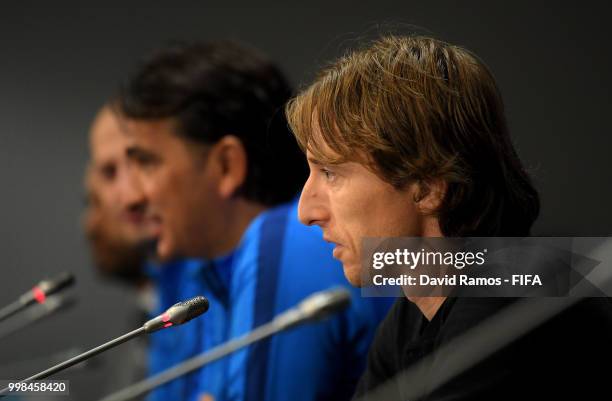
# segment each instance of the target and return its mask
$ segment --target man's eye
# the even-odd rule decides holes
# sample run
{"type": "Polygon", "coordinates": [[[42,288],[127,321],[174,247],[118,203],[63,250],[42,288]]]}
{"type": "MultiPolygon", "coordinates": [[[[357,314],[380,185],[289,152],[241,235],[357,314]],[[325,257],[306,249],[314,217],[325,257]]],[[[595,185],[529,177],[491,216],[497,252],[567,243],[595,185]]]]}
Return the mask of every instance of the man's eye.
{"type": "Polygon", "coordinates": [[[158,161],[158,158],[153,155],[148,154],[144,153],[140,153],[140,154],[135,155],[134,160],[135,158],[136,163],[144,167],[151,166],[155,165],[158,161]]]}
{"type": "Polygon", "coordinates": [[[117,169],[116,165],[112,164],[109,164],[102,166],[100,170],[101,174],[104,179],[109,180],[113,179],[116,175],[117,171],[117,169]]]}
{"type": "Polygon", "coordinates": [[[331,181],[335,178],[335,173],[326,168],[321,168],[320,170],[324,175],[326,179],[326,180],[331,181]]]}

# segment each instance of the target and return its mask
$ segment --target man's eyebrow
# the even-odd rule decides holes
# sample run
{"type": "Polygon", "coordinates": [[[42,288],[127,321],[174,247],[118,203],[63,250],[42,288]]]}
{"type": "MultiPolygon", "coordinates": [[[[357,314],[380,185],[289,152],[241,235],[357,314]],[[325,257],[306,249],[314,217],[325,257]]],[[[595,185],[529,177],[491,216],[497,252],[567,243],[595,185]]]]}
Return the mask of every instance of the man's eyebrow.
{"type": "Polygon", "coordinates": [[[137,146],[133,145],[126,147],[126,155],[128,158],[131,157],[135,157],[145,152],[140,148],[137,146]]]}

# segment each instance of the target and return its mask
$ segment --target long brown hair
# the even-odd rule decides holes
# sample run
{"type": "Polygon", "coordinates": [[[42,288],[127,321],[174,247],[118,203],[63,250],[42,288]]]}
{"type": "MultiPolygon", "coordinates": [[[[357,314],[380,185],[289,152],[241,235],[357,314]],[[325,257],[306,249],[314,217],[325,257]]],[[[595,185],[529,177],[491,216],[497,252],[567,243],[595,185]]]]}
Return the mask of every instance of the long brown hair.
{"type": "Polygon", "coordinates": [[[286,108],[289,123],[302,149],[307,149],[319,160],[331,164],[357,160],[355,155],[365,155],[366,164],[384,180],[399,189],[412,182],[419,182],[425,188],[432,179],[442,179],[448,184],[445,197],[437,213],[443,234],[447,236],[526,236],[539,212],[539,198],[511,142],[505,117],[502,99],[492,74],[482,61],[468,51],[433,38],[421,36],[385,36],[362,49],[350,53],[323,70],[313,83],[289,102],[286,108]]]}

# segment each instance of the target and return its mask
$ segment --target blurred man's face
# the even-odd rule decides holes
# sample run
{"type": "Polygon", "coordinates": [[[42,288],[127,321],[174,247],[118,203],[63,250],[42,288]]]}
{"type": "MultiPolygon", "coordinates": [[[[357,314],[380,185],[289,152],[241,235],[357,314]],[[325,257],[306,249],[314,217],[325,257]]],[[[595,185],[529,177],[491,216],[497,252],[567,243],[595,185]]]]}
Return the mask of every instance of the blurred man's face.
{"type": "Polygon", "coordinates": [[[88,184],[94,190],[100,206],[109,219],[115,221],[124,238],[133,243],[140,243],[151,238],[152,234],[152,221],[146,217],[147,203],[138,187],[138,182],[132,179],[127,170],[127,159],[125,155],[126,141],[119,118],[109,108],[104,108],[97,116],[91,128],[90,143],[91,162],[89,168],[88,184]]]}
{"type": "Polygon", "coordinates": [[[202,257],[210,257],[211,246],[222,233],[217,228],[223,225],[221,214],[222,199],[218,196],[217,185],[217,178],[220,173],[209,162],[207,155],[209,147],[189,140],[174,134],[175,127],[171,119],[154,121],[136,120],[126,120],[126,137],[129,142],[127,153],[130,165],[130,171],[141,184],[142,196],[148,200],[150,216],[157,222],[156,236],[158,257],[163,260],[179,256],[202,257]]]}
{"type": "Polygon", "coordinates": [[[88,203],[84,216],[84,227],[91,245],[93,256],[97,266],[107,273],[125,277],[135,275],[145,256],[143,244],[152,239],[152,223],[146,216],[146,200],[138,196],[137,183],[131,180],[127,172],[127,160],[125,156],[126,140],[121,131],[120,121],[110,109],[105,107],[96,117],[90,130],[90,152],[91,158],[86,175],[86,187],[88,203]]]}
{"type": "Polygon", "coordinates": [[[356,286],[361,286],[361,242],[364,237],[390,237],[426,235],[424,218],[414,201],[416,185],[409,185],[405,190],[398,190],[380,178],[361,163],[349,162],[331,166],[316,160],[309,151],[307,155],[310,170],[310,174],[302,192],[298,210],[300,219],[304,224],[321,226],[324,240],[336,244],[332,256],[342,262],[345,274],[350,283],[356,286]]]}

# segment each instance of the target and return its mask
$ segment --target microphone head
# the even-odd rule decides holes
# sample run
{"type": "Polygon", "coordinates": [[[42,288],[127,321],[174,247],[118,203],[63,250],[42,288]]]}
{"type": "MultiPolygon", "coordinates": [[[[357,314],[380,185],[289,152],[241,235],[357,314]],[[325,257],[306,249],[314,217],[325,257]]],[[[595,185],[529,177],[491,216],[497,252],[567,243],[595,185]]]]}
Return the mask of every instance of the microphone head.
{"type": "Polygon", "coordinates": [[[204,296],[197,296],[188,300],[177,303],[171,307],[162,314],[144,324],[145,332],[150,333],[157,331],[161,329],[170,327],[174,325],[179,325],[187,322],[201,315],[207,311],[209,307],[209,301],[204,296]]]}
{"type": "Polygon", "coordinates": [[[304,299],[298,306],[298,308],[303,315],[305,317],[309,320],[319,320],[347,308],[351,302],[351,293],[346,289],[341,287],[333,288],[332,289],[318,292],[304,299]]]}
{"type": "Polygon", "coordinates": [[[48,296],[52,295],[72,285],[75,281],[74,275],[69,272],[63,272],[53,279],[46,279],[40,282],[29,291],[24,294],[19,298],[19,302],[24,306],[28,306],[36,302],[40,304],[44,304],[48,296]]]}
{"type": "Polygon", "coordinates": [[[177,303],[167,310],[165,313],[169,315],[169,321],[176,325],[185,323],[190,320],[206,312],[209,307],[209,301],[203,296],[197,296],[188,300],[177,303]]]}
{"type": "Polygon", "coordinates": [[[59,274],[59,275],[52,279],[47,279],[40,282],[37,287],[47,296],[51,295],[65,288],[71,286],[75,282],[75,278],[73,274],[69,272],[63,272],[59,274]]]}

